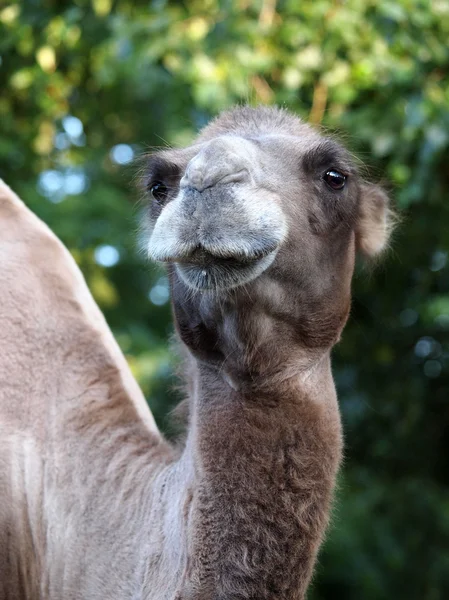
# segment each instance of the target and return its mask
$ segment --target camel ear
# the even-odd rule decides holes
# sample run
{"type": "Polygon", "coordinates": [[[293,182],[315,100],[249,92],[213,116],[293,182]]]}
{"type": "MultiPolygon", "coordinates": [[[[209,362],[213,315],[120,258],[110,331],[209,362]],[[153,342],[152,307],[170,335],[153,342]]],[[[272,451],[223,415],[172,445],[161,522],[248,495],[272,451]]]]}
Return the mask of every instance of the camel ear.
{"type": "Polygon", "coordinates": [[[360,202],[358,220],[356,228],[356,241],[358,250],[368,257],[372,257],[377,255],[387,248],[390,235],[393,223],[393,215],[388,207],[389,201],[388,197],[382,188],[376,185],[370,184],[363,184],[361,188],[361,198],[360,202]]]}

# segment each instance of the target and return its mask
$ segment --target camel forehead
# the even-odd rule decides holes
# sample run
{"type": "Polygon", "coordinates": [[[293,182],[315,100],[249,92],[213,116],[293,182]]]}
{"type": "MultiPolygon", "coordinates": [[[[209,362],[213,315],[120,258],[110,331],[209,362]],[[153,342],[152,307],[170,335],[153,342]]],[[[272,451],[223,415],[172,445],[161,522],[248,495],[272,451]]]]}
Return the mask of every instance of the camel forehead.
{"type": "Polygon", "coordinates": [[[311,151],[333,147],[336,154],[344,150],[333,141],[320,135],[308,126],[304,124],[304,129],[301,135],[284,134],[275,132],[255,134],[249,134],[243,130],[239,132],[224,132],[209,139],[202,138],[202,143],[191,147],[192,152],[188,158],[200,154],[206,157],[223,159],[227,156],[239,156],[253,160],[257,165],[257,158],[261,159],[264,154],[272,160],[277,158],[285,159],[292,155],[299,157],[311,151]]]}
{"type": "Polygon", "coordinates": [[[226,138],[226,145],[230,150],[233,146],[236,151],[252,153],[252,158],[257,158],[257,153],[251,152],[251,146],[258,147],[274,158],[287,158],[292,152],[296,155],[304,153],[326,141],[325,137],[320,135],[317,131],[294,115],[278,108],[260,107],[256,108],[244,107],[239,107],[223,113],[202,130],[197,139],[201,146],[206,145],[216,145],[217,151],[219,147],[218,140],[226,138]],[[253,143],[244,145],[241,140],[246,140],[253,143]]]}
{"type": "Polygon", "coordinates": [[[275,107],[237,107],[224,112],[208,124],[199,134],[198,141],[205,141],[221,135],[235,133],[252,137],[258,137],[262,135],[271,134],[285,135],[299,137],[304,137],[308,135],[318,135],[314,129],[301,121],[298,117],[282,109],[275,107]]]}
{"type": "Polygon", "coordinates": [[[150,158],[149,171],[149,180],[156,179],[158,175],[167,177],[175,183],[180,174],[186,169],[189,162],[199,154],[204,153],[210,156],[226,154],[225,149],[233,151],[251,160],[254,170],[263,161],[272,177],[278,170],[278,166],[282,164],[282,171],[290,168],[297,169],[298,163],[303,157],[310,158],[309,163],[320,161],[333,164],[328,166],[342,166],[349,172],[354,172],[352,161],[344,148],[331,138],[322,135],[315,129],[287,111],[274,107],[237,107],[223,113],[201,130],[193,144],[187,148],[163,150],[150,158]]]}

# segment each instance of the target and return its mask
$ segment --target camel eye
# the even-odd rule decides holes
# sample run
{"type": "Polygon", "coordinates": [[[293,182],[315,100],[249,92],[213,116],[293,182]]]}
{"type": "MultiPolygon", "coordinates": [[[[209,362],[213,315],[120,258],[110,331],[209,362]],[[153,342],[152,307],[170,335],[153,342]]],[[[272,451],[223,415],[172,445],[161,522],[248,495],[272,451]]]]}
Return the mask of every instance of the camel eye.
{"type": "Polygon", "coordinates": [[[153,197],[158,203],[162,203],[166,200],[168,192],[167,188],[164,183],[159,181],[155,181],[157,182],[152,183],[150,187],[150,192],[153,197]]]}
{"type": "Polygon", "coordinates": [[[330,169],[323,175],[323,179],[327,184],[330,187],[334,190],[341,190],[344,188],[346,181],[347,176],[334,169],[330,169]]]}

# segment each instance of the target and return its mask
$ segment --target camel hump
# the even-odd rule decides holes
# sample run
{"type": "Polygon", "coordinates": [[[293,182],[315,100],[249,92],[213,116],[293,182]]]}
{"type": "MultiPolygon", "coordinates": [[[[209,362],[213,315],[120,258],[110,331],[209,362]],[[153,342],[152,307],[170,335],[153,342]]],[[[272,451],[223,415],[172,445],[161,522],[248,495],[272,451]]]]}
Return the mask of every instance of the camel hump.
{"type": "Polygon", "coordinates": [[[53,259],[56,254],[63,255],[66,251],[63,245],[53,233],[25,204],[4,181],[0,178],[0,255],[3,261],[14,258],[16,263],[26,257],[30,259],[29,265],[36,265],[40,262],[40,258],[44,259],[40,268],[48,269],[50,265],[45,266],[45,261],[49,259],[51,254],[53,259]],[[45,256],[41,255],[44,250],[45,256]]]}
{"type": "Polygon", "coordinates": [[[21,217],[25,216],[28,210],[24,204],[19,198],[4,181],[0,178],[0,243],[7,238],[9,238],[8,231],[13,222],[17,222],[21,217]]]}
{"type": "MultiPolygon", "coordinates": [[[[139,387],[131,373],[125,359],[89,289],[79,268],[68,250],[46,224],[42,222],[4,182],[0,179],[0,288],[2,299],[0,306],[0,325],[2,332],[0,348],[0,410],[2,396],[1,387],[19,382],[32,385],[28,390],[29,394],[36,388],[38,377],[31,377],[36,372],[52,372],[53,366],[62,356],[72,354],[71,365],[78,375],[71,377],[75,383],[81,369],[86,369],[83,362],[85,356],[104,357],[104,362],[116,370],[119,375],[121,388],[137,410],[140,417],[151,431],[157,431],[154,421],[139,387]]],[[[56,381],[58,372],[51,376],[56,381]]]]}
{"type": "Polygon", "coordinates": [[[17,208],[25,206],[24,204],[5,182],[0,177],[0,214],[5,210],[13,206],[17,208]]]}

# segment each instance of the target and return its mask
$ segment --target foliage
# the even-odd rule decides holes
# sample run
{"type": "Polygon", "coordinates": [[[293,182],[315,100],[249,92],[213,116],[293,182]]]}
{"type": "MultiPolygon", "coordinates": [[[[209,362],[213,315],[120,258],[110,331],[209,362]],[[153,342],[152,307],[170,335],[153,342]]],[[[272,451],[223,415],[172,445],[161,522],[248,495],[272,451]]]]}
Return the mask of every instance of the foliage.
{"type": "Polygon", "coordinates": [[[188,2],[112,0],[26,1],[0,5],[0,174],[58,234],[72,251],[160,421],[176,397],[171,390],[171,358],[165,341],[171,329],[165,276],[149,267],[137,249],[139,200],[131,182],[136,171],[131,159],[152,145],[188,143],[196,130],[221,109],[238,102],[283,104],[312,122],[338,131],[349,148],[372,165],[371,177],[383,177],[403,215],[388,258],[374,270],[361,265],[355,284],[352,318],[334,355],[334,367],[346,430],[346,458],[332,532],[322,554],[312,598],[439,600],[449,597],[449,266],[449,206],[445,197],[448,188],[449,102],[449,4],[444,0],[317,0],[308,3],[295,0],[192,0],[188,2]]]}

